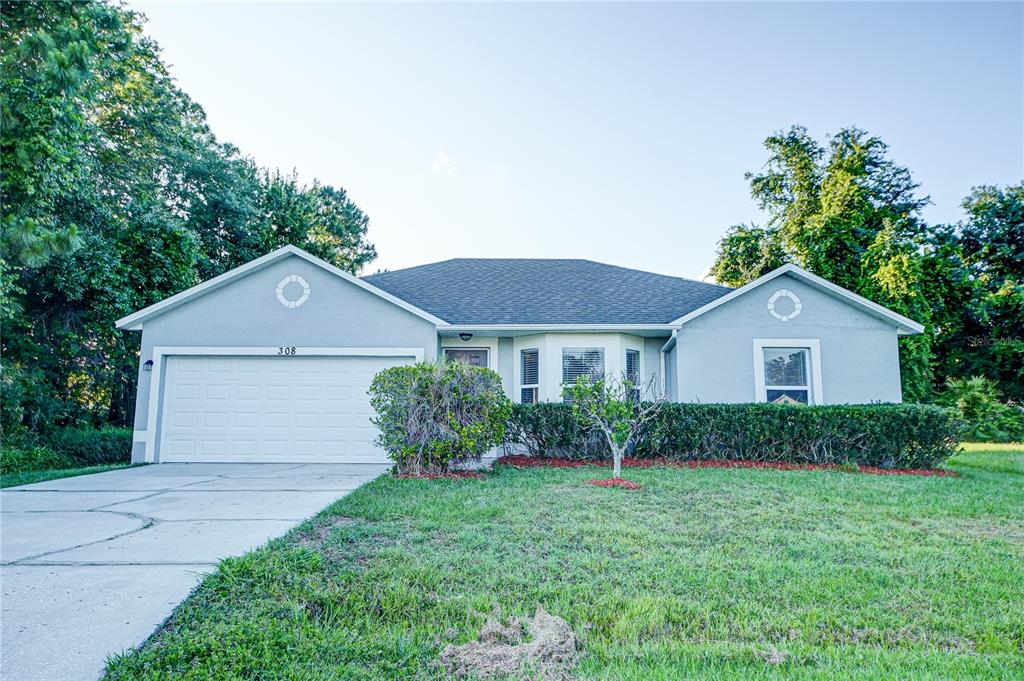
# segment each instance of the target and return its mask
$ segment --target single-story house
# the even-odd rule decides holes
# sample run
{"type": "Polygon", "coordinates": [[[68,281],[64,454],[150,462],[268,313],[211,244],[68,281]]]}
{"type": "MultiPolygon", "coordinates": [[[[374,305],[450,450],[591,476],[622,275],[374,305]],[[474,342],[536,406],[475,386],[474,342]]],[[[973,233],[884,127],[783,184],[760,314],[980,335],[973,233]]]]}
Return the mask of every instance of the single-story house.
{"type": "Polygon", "coordinates": [[[559,401],[562,384],[583,373],[630,374],[677,402],[791,401],[810,404],[901,402],[898,336],[923,332],[922,325],[790,264],[737,289],[582,260],[500,259],[457,259],[357,278],[293,246],[289,245],[117,321],[118,328],[142,332],[133,462],[383,462],[387,457],[375,445],[367,387],[381,368],[444,356],[495,369],[511,399],[521,402],[559,401]]]}

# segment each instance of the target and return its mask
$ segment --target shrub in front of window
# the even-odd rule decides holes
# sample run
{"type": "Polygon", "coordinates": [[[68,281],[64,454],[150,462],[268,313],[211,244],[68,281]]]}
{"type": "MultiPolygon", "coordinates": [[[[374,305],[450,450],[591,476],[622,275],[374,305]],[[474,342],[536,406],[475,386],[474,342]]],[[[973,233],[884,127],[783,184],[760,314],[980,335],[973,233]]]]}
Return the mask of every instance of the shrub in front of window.
{"type": "MultiPolygon", "coordinates": [[[[796,406],[758,403],[724,404],[666,403],[660,408],[656,417],[637,435],[633,455],[642,458],[664,457],[673,460],[735,460],[827,464],[853,463],[862,466],[878,466],[888,468],[933,468],[954,454],[960,440],[960,421],[953,410],[929,405],[903,404],[796,406]]],[[[549,442],[571,447],[585,436],[582,428],[572,420],[570,404],[516,405],[508,434],[535,456],[563,456],[555,450],[544,449],[549,442]]],[[[608,459],[608,448],[592,451],[577,448],[575,458],[608,459]]]]}
{"type": "Polygon", "coordinates": [[[511,406],[497,373],[489,369],[471,366],[463,362],[436,362],[389,368],[377,373],[368,391],[376,414],[372,421],[380,431],[377,442],[396,463],[400,474],[435,474],[448,472],[455,466],[471,461],[479,461],[483,454],[503,441],[511,406]]]}
{"type": "Polygon", "coordinates": [[[603,437],[581,428],[566,404],[546,402],[532,404],[513,404],[506,432],[506,442],[518,449],[523,448],[529,456],[571,459],[575,460],[605,460],[612,456],[607,443],[603,437]]]}

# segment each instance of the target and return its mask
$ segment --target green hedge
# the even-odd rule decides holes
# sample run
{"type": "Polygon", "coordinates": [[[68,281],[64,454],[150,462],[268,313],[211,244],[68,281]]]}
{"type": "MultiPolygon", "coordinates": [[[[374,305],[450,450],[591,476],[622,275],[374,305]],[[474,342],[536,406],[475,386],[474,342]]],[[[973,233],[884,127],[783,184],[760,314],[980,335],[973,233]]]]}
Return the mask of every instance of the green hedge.
{"type": "Polygon", "coordinates": [[[131,429],[108,427],[103,429],[83,428],[69,428],[56,430],[43,436],[23,436],[7,438],[0,450],[0,473],[7,474],[29,471],[81,467],[105,464],[130,462],[133,434],[131,429]]]}
{"type": "Polygon", "coordinates": [[[5,444],[0,447],[0,474],[4,475],[29,471],[69,468],[76,466],[71,458],[56,452],[46,447],[35,445],[13,445],[5,444]]]}
{"type": "MultiPolygon", "coordinates": [[[[860,465],[900,468],[932,468],[953,454],[959,442],[960,423],[952,410],[929,405],[907,404],[796,406],[761,404],[669,404],[639,440],[632,455],[642,458],[664,457],[673,460],[707,459],[829,464],[854,462],[860,465]]],[[[533,455],[583,459],[608,457],[607,448],[598,440],[583,433],[572,419],[568,404],[550,403],[534,405],[515,405],[508,429],[510,443],[522,445],[533,455]]]]}
{"type": "Polygon", "coordinates": [[[132,429],[107,427],[102,429],[84,428],[69,428],[56,431],[46,436],[44,444],[59,454],[64,455],[73,460],[75,466],[85,466],[101,464],[124,463],[130,462],[133,437],[132,429]]]}

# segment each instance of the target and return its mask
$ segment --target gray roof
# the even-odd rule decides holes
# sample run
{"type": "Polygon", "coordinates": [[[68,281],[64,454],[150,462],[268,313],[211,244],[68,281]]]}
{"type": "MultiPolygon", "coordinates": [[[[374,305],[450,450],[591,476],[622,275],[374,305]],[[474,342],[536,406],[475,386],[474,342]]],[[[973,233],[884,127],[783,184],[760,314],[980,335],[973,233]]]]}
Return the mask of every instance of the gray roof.
{"type": "Polygon", "coordinates": [[[479,259],[462,258],[361,277],[367,282],[452,324],[465,325],[518,324],[657,324],[668,323],[728,293],[732,289],[712,284],[577,259],[479,259]]]}

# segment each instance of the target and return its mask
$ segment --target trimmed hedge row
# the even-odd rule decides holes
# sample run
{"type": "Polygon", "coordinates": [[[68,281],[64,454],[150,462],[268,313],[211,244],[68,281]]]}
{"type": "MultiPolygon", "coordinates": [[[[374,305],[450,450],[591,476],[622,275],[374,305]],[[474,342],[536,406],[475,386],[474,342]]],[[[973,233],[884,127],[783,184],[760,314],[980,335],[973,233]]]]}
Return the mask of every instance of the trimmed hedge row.
{"type": "MultiPolygon", "coordinates": [[[[859,465],[893,468],[933,468],[956,452],[961,424],[952,410],[929,405],[907,404],[795,406],[764,404],[686,404],[668,403],[636,444],[633,455],[640,458],[664,457],[673,460],[708,459],[827,464],[855,462],[859,465]]],[[[603,459],[610,455],[604,442],[582,431],[573,419],[569,405],[554,403],[530,405],[515,405],[508,429],[508,444],[524,446],[531,455],[580,459],[603,459]]]]}

